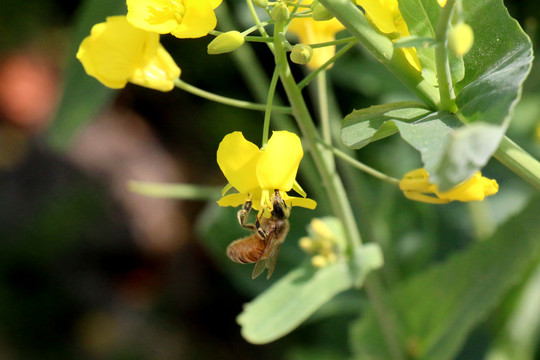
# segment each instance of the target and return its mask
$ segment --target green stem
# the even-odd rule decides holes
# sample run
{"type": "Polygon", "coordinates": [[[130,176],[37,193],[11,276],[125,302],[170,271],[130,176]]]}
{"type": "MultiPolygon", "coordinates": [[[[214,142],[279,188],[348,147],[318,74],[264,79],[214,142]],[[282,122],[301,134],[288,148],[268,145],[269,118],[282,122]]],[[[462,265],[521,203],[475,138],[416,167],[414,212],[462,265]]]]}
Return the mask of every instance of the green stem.
{"type": "Polygon", "coordinates": [[[310,151],[314,161],[323,181],[333,211],[336,216],[342,220],[345,230],[346,236],[353,248],[357,248],[361,246],[362,242],[350,204],[344,187],[339,176],[327,162],[323,154],[322,147],[319,146],[320,138],[303,97],[301,91],[298,87],[292,75],[291,70],[287,61],[286,52],[282,41],[284,27],[284,23],[280,22],[276,22],[274,30],[274,49],[276,65],[279,72],[281,81],[293,110],[293,114],[303,135],[307,147],[310,151]]]}
{"type": "Polygon", "coordinates": [[[387,175],[364,164],[353,157],[338,149],[330,146],[330,149],[335,155],[349,164],[354,167],[376,178],[394,185],[399,184],[400,180],[387,175]]]}
{"type": "Polygon", "coordinates": [[[143,195],[161,198],[172,198],[188,200],[200,200],[219,199],[221,192],[221,187],[205,186],[190,184],[177,184],[157,183],[137,181],[130,181],[128,184],[128,189],[133,192],[143,195]]]}
{"type": "Polygon", "coordinates": [[[452,15],[454,11],[454,6],[455,0],[448,0],[439,17],[436,33],[436,38],[438,45],[435,49],[435,57],[440,98],[440,110],[445,110],[454,113],[457,109],[455,102],[455,96],[452,81],[448,53],[448,32],[450,25],[452,15]]]}
{"type": "Polygon", "coordinates": [[[327,42],[311,44],[308,44],[312,49],[321,48],[329,46],[333,46],[352,43],[356,44],[359,41],[354,37],[346,37],[348,38],[344,38],[327,42]]]}
{"type": "Polygon", "coordinates": [[[533,185],[536,189],[540,190],[540,162],[507,137],[505,136],[501,142],[494,156],[499,161],[504,165],[526,181],[533,185]]]}
{"type": "MultiPolygon", "coordinates": [[[[227,97],[222,96],[212,93],[206,91],[198,88],[186,83],[178,78],[174,80],[175,86],[183,90],[192,94],[209,100],[227,105],[250,110],[265,111],[267,110],[267,104],[259,104],[253,103],[246,101],[234,99],[227,97]]],[[[273,111],[285,113],[289,114],[293,111],[290,107],[282,106],[276,106],[272,108],[273,111]]]]}
{"type": "Polygon", "coordinates": [[[276,67],[274,71],[270,84],[268,92],[267,102],[267,106],[264,118],[263,129],[262,147],[261,148],[265,147],[268,141],[271,115],[272,109],[273,100],[278,79],[279,79],[279,72],[276,67]]]}

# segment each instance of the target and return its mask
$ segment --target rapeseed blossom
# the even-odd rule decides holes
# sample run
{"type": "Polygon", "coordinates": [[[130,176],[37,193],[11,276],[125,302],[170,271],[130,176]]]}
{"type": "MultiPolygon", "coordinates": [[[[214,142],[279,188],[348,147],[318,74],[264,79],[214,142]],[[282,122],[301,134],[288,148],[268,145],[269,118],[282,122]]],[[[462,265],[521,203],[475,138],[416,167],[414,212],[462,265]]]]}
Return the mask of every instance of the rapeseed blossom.
{"type": "MultiPolygon", "coordinates": [[[[410,36],[410,34],[406,23],[398,7],[398,0],[356,0],[356,3],[362,7],[365,11],[366,17],[383,33],[387,34],[395,41],[403,37],[410,36]]],[[[415,48],[403,48],[402,50],[407,60],[412,67],[419,71],[422,70],[415,48]]]]}
{"type": "Polygon", "coordinates": [[[142,29],[162,34],[170,33],[179,38],[197,38],[205,36],[216,27],[217,21],[214,10],[220,5],[222,0],[127,0],[128,13],[127,16],[128,21],[135,26],[142,29]]]}
{"type": "Polygon", "coordinates": [[[299,164],[303,156],[303,151],[300,140],[297,135],[286,131],[275,131],[264,148],[260,149],[254,144],[245,139],[241,132],[236,131],[225,136],[219,146],[217,153],[217,163],[230,184],[223,190],[223,197],[217,202],[221,206],[241,206],[247,201],[252,201],[254,209],[262,211],[267,216],[273,208],[271,196],[277,189],[281,197],[288,206],[298,206],[312,209],[316,208],[316,202],[311,199],[305,198],[306,194],[295,180],[299,164]],[[304,197],[294,197],[287,194],[292,188],[304,197]],[[233,187],[239,192],[227,195],[225,194],[233,187]]]}
{"type": "Polygon", "coordinates": [[[467,180],[457,185],[452,189],[443,192],[439,191],[438,186],[429,182],[429,175],[425,169],[421,168],[406,173],[398,185],[408,199],[435,204],[447,203],[451,201],[460,201],[464,202],[473,201],[482,201],[487,196],[493,195],[498,192],[498,185],[496,181],[482,176],[480,172],[477,172],[467,180]]]}
{"type": "Polygon", "coordinates": [[[173,80],[180,76],[181,71],[169,54],[159,42],[159,34],[135,28],[127,21],[125,16],[107,17],[106,22],[94,25],[89,36],[84,39],[80,46],[76,56],[81,62],[87,74],[94,77],[106,86],[112,88],[123,88],[128,82],[162,91],[171,91],[174,87],[173,80]]]}

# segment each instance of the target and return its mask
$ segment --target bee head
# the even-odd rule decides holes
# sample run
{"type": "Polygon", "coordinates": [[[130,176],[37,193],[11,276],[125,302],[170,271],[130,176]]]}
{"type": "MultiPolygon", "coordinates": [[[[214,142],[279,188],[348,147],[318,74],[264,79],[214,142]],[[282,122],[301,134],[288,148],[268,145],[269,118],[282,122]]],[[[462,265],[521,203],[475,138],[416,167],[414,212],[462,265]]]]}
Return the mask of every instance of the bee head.
{"type": "Polygon", "coordinates": [[[279,193],[279,190],[275,190],[274,196],[272,200],[273,208],[272,212],[272,216],[276,218],[284,219],[288,218],[290,213],[290,209],[282,198],[279,193]]]}

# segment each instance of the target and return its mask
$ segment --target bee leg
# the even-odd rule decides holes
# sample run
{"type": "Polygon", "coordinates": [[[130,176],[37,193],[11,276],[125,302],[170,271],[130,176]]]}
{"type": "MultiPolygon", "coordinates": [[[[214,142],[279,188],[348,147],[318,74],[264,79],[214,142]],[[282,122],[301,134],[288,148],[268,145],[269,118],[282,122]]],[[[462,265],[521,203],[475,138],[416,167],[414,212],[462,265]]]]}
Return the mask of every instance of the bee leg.
{"type": "Polygon", "coordinates": [[[263,240],[267,238],[267,235],[261,226],[259,220],[257,219],[256,218],[255,227],[258,234],[263,240]]]}
{"type": "Polygon", "coordinates": [[[252,203],[251,200],[247,200],[242,207],[242,209],[238,211],[237,216],[239,224],[243,227],[250,230],[257,230],[257,228],[255,225],[246,223],[247,219],[252,207],[252,203]]]}

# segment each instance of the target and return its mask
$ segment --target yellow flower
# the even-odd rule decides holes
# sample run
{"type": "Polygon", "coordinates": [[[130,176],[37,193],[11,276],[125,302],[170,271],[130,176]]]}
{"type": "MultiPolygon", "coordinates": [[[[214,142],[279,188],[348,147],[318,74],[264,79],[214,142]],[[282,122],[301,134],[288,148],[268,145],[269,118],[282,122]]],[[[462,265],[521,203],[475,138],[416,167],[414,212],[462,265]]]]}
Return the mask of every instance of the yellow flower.
{"type": "Polygon", "coordinates": [[[481,201],[487,196],[493,195],[498,192],[498,185],[496,181],[482,176],[480,172],[476,172],[472,177],[449,190],[444,192],[439,191],[437,185],[429,183],[429,175],[425,169],[421,168],[406,173],[398,185],[407,198],[418,201],[435,204],[440,204],[447,203],[451,201],[460,201],[464,202],[471,201],[481,201]]]}
{"type": "MultiPolygon", "coordinates": [[[[298,36],[301,43],[306,44],[312,44],[328,42],[335,40],[336,33],[346,28],[335,18],[330,20],[322,21],[316,21],[309,17],[304,18],[294,18],[290,23],[288,30],[298,36]]],[[[311,59],[307,64],[308,68],[315,69],[321,66],[335,55],[335,46],[329,46],[327,47],[313,49],[313,54],[311,59]]],[[[304,0],[301,5],[310,5],[313,0],[304,0]]]]}
{"type": "Polygon", "coordinates": [[[217,153],[217,163],[230,184],[223,191],[223,197],[217,202],[221,206],[240,206],[250,199],[255,210],[273,210],[270,195],[278,189],[282,198],[288,206],[297,206],[314,209],[317,203],[311,199],[305,198],[306,194],[295,180],[299,164],[303,156],[303,152],[300,140],[297,135],[286,131],[274,131],[265,148],[261,150],[254,144],[246,140],[241,132],[234,132],[226,135],[220,144],[217,153]],[[292,197],[286,193],[293,189],[304,197],[292,197]],[[225,195],[233,187],[239,192],[225,195]]]}
{"type": "MultiPolygon", "coordinates": [[[[397,0],[356,0],[356,3],[362,7],[365,11],[366,16],[381,32],[389,35],[393,41],[403,37],[410,36],[407,25],[399,10],[397,0]]],[[[403,48],[404,55],[411,66],[415,68],[416,70],[421,71],[421,66],[415,48],[403,48]]]]}
{"type": "Polygon", "coordinates": [[[128,82],[162,91],[171,91],[174,87],[173,80],[180,76],[180,69],[168,53],[160,43],[158,34],[136,28],[127,22],[125,16],[115,16],[107,18],[106,22],[94,25],[89,36],[84,39],[80,46],[76,56],[81,62],[87,74],[96,78],[106,86],[112,88],[123,88],[128,82]]]}
{"type": "Polygon", "coordinates": [[[443,7],[446,5],[447,0],[437,0],[440,6],[443,7]]]}
{"type": "Polygon", "coordinates": [[[217,21],[214,11],[221,3],[222,0],[127,0],[128,13],[127,16],[128,21],[138,28],[163,34],[170,33],[179,38],[197,38],[205,36],[216,27],[217,21]]]}

